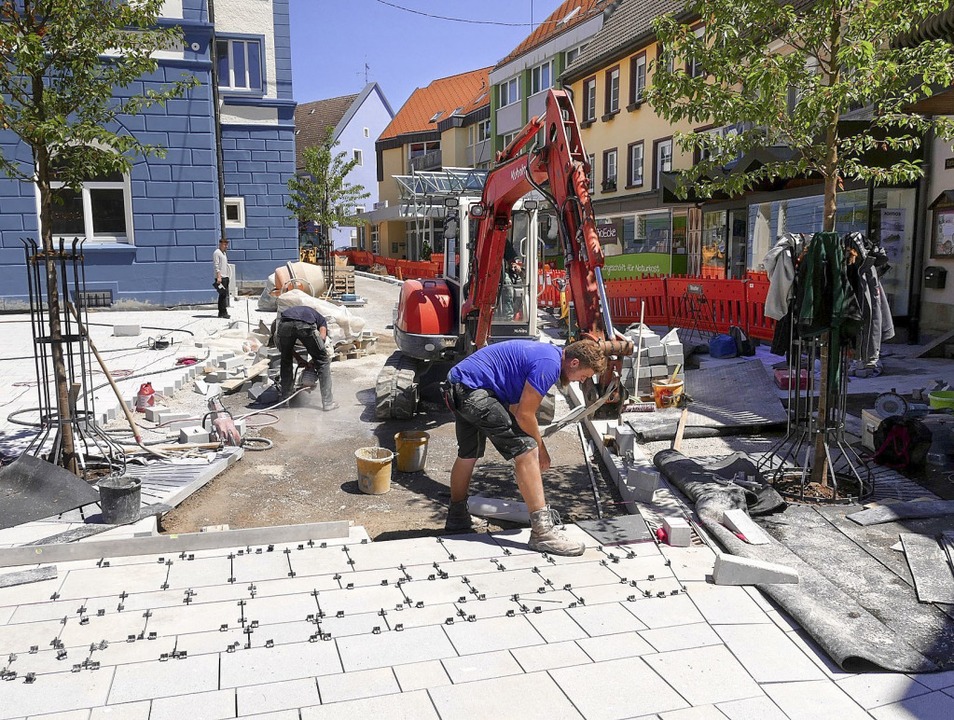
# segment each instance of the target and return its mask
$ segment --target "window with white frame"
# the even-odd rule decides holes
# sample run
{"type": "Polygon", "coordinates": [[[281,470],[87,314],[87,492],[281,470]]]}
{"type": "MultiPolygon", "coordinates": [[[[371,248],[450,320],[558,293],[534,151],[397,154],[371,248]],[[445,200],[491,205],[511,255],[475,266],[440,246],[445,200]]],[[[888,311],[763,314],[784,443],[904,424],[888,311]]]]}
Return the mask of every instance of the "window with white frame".
{"type": "Polygon", "coordinates": [[[620,68],[617,66],[606,72],[605,81],[606,81],[604,111],[607,115],[615,113],[619,110],[619,96],[620,68]]]}
{"type": "Polygon", "coordinates": [[[519,92],[519,80],[515,77],[499,85],[499,107],[504,107],[519,101],[520,97],[519,92]]]}
{"type": "Polygon", "coordinates": [[[505,148],[514,140],[518,133],[518,131],[514,131],[503,135],[502,143],[502,147],[505,148]]]}
{"type": "Polygon", "coordinates": [[[245,205],[243,197],[226,197],[224,202],[225,218],[225,227],[241,228],[245,228],[245,205]]]}
{"type": "Polygon", "coordinates": [[[366,138],[370,137],[370,132],[369,128],[365,127],[363,129],[363,134],[366,138]]]}
{"type": "Polygon", "coordinates": [[[670,138],[655,142],[654,177],[654,189],[659,188],[661,175],[662,172],[668,172],[672,171],[673,140],[670,138]]]}
{"type": "Polygon", "coordinates": [[[353,149],[353,160],[357,166],[363,166],[363,151],[360,149],[353,149]]]}
{"type": "Polygon", "coordinates": [[[263,80],[261,46],[261,41],[257,39],[237,38],[229,39],[219,38],[216,42],[216,57],[218,81],[218,87],[229,90],[263,91],[263,80]]]}
{"type": "Polygon", "coordinates": [[[553,83],[552,61],[548,61],[531,69],[531,87],[530,94],[536,94],[544,91],[552,87],[553,83]]]}
{"type": "Polygon", "coordinates": [[[603,192],[609,192],[617,190],[617,149],[614,148],[603,152],[603,175],[602,188],[603,192]]]}
{"type": "Polygon", "coordinates": [[[486,140],[490,137],[490,119],[479,121],[479,122],[468,127],[468,145],[472,147],[486,140]]]}
{"type": "Polygon", "coordinates": [[[588,154],[588,161],[590,166],[589,183],[589,191],[592,195],[595,191],[595,184],[596,168],[595,161],[596,157],[595,154],[588,154]]]}
{"type": "Polygon", "coordinates": [[[628,167],[628,186],[633,187],[639,187],[643,185],[644,181],[644,142],[640,141],[629,145],[628,167]]]}
{"type": "Polygon", "coordinates": [[[630,105],[635,105],[642,102],[646,86],[646,54],[642,53],[631,60],[630,105]]]}
{"type": "Polygon", "coordinates": [[[583,120],[590,122],[594,121],[596,117],[596,78],[592,77],[584,81],[583,86],[583,120]]]}
{"type": "Polygon", "coordinates": [[[130,185],[127,176],[117,172],[109,174],[95,176],[84,182],[81,190],[73,190],[56,181],[51,183],[54,199],[52,207],[52,235],[69,240],[78,237],[85,237],[88,242],[133,243],[130,185]]]}
{"type": "Polygon", "coordinates": [[[433,142],[418,142],[409,144],[409,159],[424,155],[430,152],[440,149],[440,141],[435,141],[433,142]]]}
{"type": "Polygon", "coordinates": [[[371,228],[370,238],[371,242],[371,247],[370,249],[373,254],[378,254],[380,251],[380,236],[379,225],[373,224],[371,228]]]}
{"type": "Polygon", "coordinates": [[[565,63],[564,67],[569,67],[577,58],[585,47],[585,43],[578,46],[565,51],[565,63]]]}
{"type": "MultiPolygon", "coordinates": [[[[686,70],[689,75],[693,77],[703,76],[704,72],[700,59],[695,59],[688,62],[686,70]]],[[[704,24],[694,30],[694,35],[700,39],[704,36],[705,27],[704,24]]]]}

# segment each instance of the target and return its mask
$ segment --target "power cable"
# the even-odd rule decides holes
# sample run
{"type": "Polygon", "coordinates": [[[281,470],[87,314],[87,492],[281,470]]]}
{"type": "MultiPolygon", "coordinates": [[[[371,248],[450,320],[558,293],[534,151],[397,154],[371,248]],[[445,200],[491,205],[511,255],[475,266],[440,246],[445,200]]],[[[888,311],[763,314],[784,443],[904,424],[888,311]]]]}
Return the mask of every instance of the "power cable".
{"type": "Polygon", "coordinates": [[[527,22],[511,22],[484,20],[479,20],[447,16],[434,14],[399,5],[385,0],[375,0],[380,4],[405,12],[430,18],[466,24],[499,26],[512,27],[538,27],[546,25],[557,25],[566,24],[563,19],[556,21],[544,21],[539,23],[527,22]]]}

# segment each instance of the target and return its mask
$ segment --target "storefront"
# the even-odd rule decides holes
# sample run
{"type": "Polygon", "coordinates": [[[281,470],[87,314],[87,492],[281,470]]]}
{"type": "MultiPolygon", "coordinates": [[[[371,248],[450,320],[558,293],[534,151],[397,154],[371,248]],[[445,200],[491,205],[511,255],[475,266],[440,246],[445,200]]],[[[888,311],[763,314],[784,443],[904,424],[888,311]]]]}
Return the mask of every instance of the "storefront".
{"type": "Polygon", "coordinates": [[[605,255],[603,273],[604,279],[623,279],[636,278],[648,275],[678,275],[687,273],[687,215],[684,209],[663,209],[643,212],[603,216],[597,219],[597,229],[605,255]]]}

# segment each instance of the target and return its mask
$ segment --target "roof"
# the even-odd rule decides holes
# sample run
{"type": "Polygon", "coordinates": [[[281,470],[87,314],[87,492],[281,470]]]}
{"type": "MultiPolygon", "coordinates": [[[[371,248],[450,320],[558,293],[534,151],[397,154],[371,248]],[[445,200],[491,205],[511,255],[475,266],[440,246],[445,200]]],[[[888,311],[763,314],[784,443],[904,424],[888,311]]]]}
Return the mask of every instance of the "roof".
{"type": "Polygon", "coordinates": [[[542,22],[515,48],[494,67],[498,68],[506,64],[568,30],[592,18],[616,0],[564,0],[559,7],[542,22]]]}
{"type": "Polygon", "coordinates": [[[565,82],[574,80],[598,70],[605,63],[641,46],[655,36],[652,25],[655,18],[670,13],[679,13],[688,3],[684,0],[621,0],[596,34],[576,59],[561,76],[565,82]]]}
{"type": "Polygon", "coordinates": [[[304,166],[302,154],[305,148],[317,145],[323,141],[328,127],[335,128],[361,93],[357,93],[338,97],[306,103],[299,104],[295,111],[296,145],[296,169],[304,166]]]}
{"type": "Polygon", "coordinates": [[[437,131],[437,122],[453,114],[467,114],[490,102],[489,91],[489,77],[490,67],[437,79],[425,87],[416,89],[404,104],[381,134],[379,140],[394,138],[404,134],[437,131]]]}

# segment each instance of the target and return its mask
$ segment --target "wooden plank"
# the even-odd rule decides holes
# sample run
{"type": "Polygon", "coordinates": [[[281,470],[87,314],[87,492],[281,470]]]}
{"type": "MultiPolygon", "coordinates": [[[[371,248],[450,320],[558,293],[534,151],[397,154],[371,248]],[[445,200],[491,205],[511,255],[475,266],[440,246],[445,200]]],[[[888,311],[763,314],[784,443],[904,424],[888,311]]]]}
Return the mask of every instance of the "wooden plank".
{"type": "Polygon", "coordinates": [[[930,343],[914,357],[918,358],[927,357],[932,352],[953,338],[954,338],[954,328],[938,337],[930,343]]]}
{"type": "Polygon", "coordinates": [[[263,373],[267,371],[270,365],[269,360],[263,360],[256,363],[249,368],[246,375],[242,377],[231,378],[221,383],[220,386],[223,392],[228,393],[234,392],[248,381],[253,380],[263,373]]]}
{"type": "Polygon", "coordinates": [[[900,536],[909,568],[914,579],[918,600],[923,603],[936,603],[954,604],[954,577],[945,552],[933,537],[903,532],[900,536]]]}
{"type": "Polygon", "coordinates": [[[33,569],[4,574],[0,576],[0,588],[4,588],[46,580],[57,578],[57,570],[56,566],[46,566],[33,569]]]}

